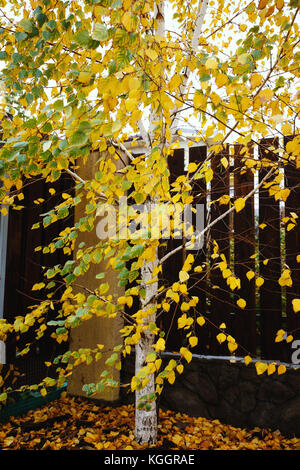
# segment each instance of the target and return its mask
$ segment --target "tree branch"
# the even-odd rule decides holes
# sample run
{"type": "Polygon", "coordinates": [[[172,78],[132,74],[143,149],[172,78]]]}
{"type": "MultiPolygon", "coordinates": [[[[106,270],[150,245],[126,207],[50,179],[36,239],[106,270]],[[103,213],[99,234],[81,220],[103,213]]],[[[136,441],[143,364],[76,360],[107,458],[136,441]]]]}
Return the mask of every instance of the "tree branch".
{"type": "MultiPolygon", "coordinates": [[[[235,210],[235,206],[234,205],[226,211],[207,225],[197,236],[194,242],[190,241],[186,243],[184,243],[165,255],[164,257],[159,260],[159,265],[161,265],[168,259],[175,254],[182,250],[184,247],[187,248],[194,244],[198,240],[211,228],[221,220],[235,210]]],[[[273,166],[262,180],[243,198],[245,201],[251,197],[263,184],[271,175],[275,170],[273,166]]]]}

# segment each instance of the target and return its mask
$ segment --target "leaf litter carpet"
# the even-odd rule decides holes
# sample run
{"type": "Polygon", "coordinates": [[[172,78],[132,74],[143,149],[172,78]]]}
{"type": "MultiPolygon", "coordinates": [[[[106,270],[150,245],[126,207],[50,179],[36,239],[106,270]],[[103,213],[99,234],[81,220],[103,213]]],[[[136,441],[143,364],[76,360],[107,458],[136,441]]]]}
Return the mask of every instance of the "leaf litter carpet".
{"type": "MultiPolygon", "coordinates": [[[[141,450],[148,447],[139,445],[134,441],[134,407],[131,405],[112,407],[85,399],[70,397],[64,394],[61,398],[40,408],[20,417],[11,417],[8,422],[0,424],[0,447],[4,450],[141,450]]],[[[151,448],[173,450],[300,450],[300,438],[286,438],[277,430],[273,431],[257,428],[250,430],[237,428],[230,425],[221,424],[219,420],[210,420],[199,417],[194,417],[168,410],[160,410],[159,414],[158,437],[158,443],[151,448]]]]}

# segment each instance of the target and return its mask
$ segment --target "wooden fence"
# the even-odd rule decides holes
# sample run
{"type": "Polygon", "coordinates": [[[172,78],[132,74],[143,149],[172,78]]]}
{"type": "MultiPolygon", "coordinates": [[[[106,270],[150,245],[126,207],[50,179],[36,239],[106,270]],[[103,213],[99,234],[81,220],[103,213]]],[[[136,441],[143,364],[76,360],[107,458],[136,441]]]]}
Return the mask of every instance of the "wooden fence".
{"type": "MultiPolygon", "coordinates": [[[[60,249],[51,254],[34,250],[39,246],[47,246],[60,231],[73,222],[74,216],[72,210],[68,218],[58,220],[56,223],[44,228],[31,230],[32,226],[41,220],[41,214],[50,210],[61,201],[61,194],[65,192],[72,193],[74,184],[71,177],[65,175],[53,183],[46,183],[44,179],[34,179],[24,182],[24,198],[21,202],[25,209],[9,211],[7,247],[4,310],[6,319],[10,322],[14,321],[15,317],[26,314],[30,306],[38,303],[41,298],[40,291],[32,291],[32,285],[42,281],[43,268],[52,267],[57,264],[64,263],[68,258],[60,249]],[[55,195],[50,195],[49,188],[55,189],[55,195]],[[40,204],[36,203],[41,197],[40,204]]],[[[35,328],[30,328],[28,332],[21,335],[19,339],[14,336],[9,336],[6,346],[7,363],[5,368],[9,368],[9,364],[13,364],[15,369],[19,374],[15,386],[38,383],[44,377],[51,374],[49,368],[45,366],[45,361],[53,360],[58,355],[65,351],[67,346],[65,343],[59,344],[50,336],[56,327],[48,327],[43,337],[37,341],[35,328]],[[30,350],[24,357],[17,354],[30,343],[30,350]]],[[[52,319],[49,312],[47,319],[52,319]]],[[[53,311],[53,317],[58,312],[53,311]]]]}
{"type": "MultiPolygon", "coordinates": [[[[257,194],[247,199],[244,210],[238,212],[234,211],[215,224],[205,235],[203,248],[197,252],[192,252],[196,258],[195,265],[207,263],[203,273],[192,274],[189,280],[191,294],[199,297],[196,315],[202,314],[206,320],[204,326],[196,328],[199,341],[198,346],[192,350],[198,354],[213,355],[230,355],[226,341],[221,345],[215,337],[222,331],[231,334],[239,345],[234,354],[238,356],[253,355],[264,359],[291,362],[293,341],[275,342],[276,332],[281,329],[292,335],[293,340],[300,339],[300,314],[294,314],[292,300],[300,297],[300,265],[297,261],[297,256],[300,251],[300,225],[296,223],[293,228],[282,221],[282,216],[299,215],[300,207],[300,171],[293,161],[281,165],[280,172],[283,176],[284,185],[292,191],[286,200],[277,200],[269,194],[269,189],[262,185],[257,194]],[[231,290],[217,265],[221,258],[211,259],[212,240],[216,240],[219,246],[219,252],[224,254],[231,270],[241,282],[240,289],[231,290]],[[292,285],[281,286],[278,282],[285,268],[291,270],[292,285]],[[242,310],[236,303],[239,298],[246,300],[246,307],[242,310]],[[256,285],[256,280],[259,275],[265,281],[259,289],[256,285]],[[250,271],[255,271],[255,277],[249,280],[246,275],[250,271]],[[223,322],[226,326],[225,331],[219,328],[223,322]]],[[[209,160],[215,176],[207,185],[204,179],[197,180],[193,188],[197,203],[204,204],[206,222],[215,220],[228,209],[228,205],[216,201],[224,194],[231,196],[231,201],[247,195],[264,177],[268,170],[264,167],[258,171],[254,171],[250,168],[242,172],[245,156],[240,145],[231,146],[227,145],[220,154],[214,156],[209,160]],[[221,164],[221,160],[225,155],[230,163],[227,168],[221,164]]],[[[181,330],[177,330],[177,319],[182,313],[178,305],[174,305],[168,313],[160,316],[159,323],[166,331],[167,349],[174,352],[179,350],[184,336],[181,330]]],[[[249,151],[253,158],[266,159],[270,161],[279,160],[278,155],[273,150],[286,144],[290,138],[286,137],[283,142],[277,139],[264,139],[257,145],[250,145],[249,151]]],[[[178,274],[183,264],[184,252],[181,251],[167,260],[163,270],[162,281],[163,285],[170,285],[178,280],[178,274]]],[[[170,175],[171,181],[184,172],[184,150],[178,149],[169,160],[170,175]]],[[[189,148],[189,162],[203,163],[208,153],[205,146],[189,148]]],[[[169,240],[166,252],[183,243],[180,240],[169,240]]]]}

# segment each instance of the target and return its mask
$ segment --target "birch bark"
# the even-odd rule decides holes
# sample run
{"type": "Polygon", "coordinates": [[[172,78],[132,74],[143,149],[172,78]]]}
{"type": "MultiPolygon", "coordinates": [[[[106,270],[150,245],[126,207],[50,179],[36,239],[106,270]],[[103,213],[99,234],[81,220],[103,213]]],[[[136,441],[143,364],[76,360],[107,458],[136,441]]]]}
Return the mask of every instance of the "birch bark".
{"type": "MultiPolygon", "coordinates": [[[[152,373],[147,384],[142,390],[136,390],[135,425],[135,440],[139,443],[154,444],[157,440],[157,410],[155,400],[151,404],[151,410],[147,411],[138,407],[141,397],[155,392],[155,377],[152,373]]],[[[155,259],[145,263],[141,269],[141,275],[146,294],[141,307],[152,312],[156,312],[156,296],[158,289],[158,282],[148,284],[148,281],[153,281],[153,270],[160,262],[158,257],[158,253],[156,253],[155,259]]],[[[150,329],[146,329],[141,338],[136,346],[135,355],[135,375],[146,365],[146,358],[149,353],[153,352],[154,336],[150,331],[150,329]]],[[[208,4],[208,0],[199,1],[191,46],[191,53],[196,52],[199,42],[199,38],[207,9],[208,4]]],[[[139,123],[140,132],[146,145],[146,154],[150,154],[155,124],[163,116],[159,116],[153,111],[150,116],[149,129],[148,135],[142,122],[139,123]]],[[[165,36],[166,25],[165,24],[165,2],[161,1],[155,6],[154,17],[157,22],[157,26],[155,34],[161,37],[165,36]]],[[[156,313],[150,313],[145,319],[145,326],[156,322],[156,313]]],[[[186,77],[180,88],[181,93],[185,93],[190,75],[190,70],[188,69],[186,77]]],[[[156,203],[154,198],[147,202],[147,209],[149,215],[156,203]]],[[[175,133],[178,120],[178,113],[176,112],[174,120],[172,124],[172,134],[175,133]]],[[[164,139],[163,133],[161,130],[161,151],[163,151],[164,139]]],[[[181,111],[176,106],[176,111],[181,111]]]]}

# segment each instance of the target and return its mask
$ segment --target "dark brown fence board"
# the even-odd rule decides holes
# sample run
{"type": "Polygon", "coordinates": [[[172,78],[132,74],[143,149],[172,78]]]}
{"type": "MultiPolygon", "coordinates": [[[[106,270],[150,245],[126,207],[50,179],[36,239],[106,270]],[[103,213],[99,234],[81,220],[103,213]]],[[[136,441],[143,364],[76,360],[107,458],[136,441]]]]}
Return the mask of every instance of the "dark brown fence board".
{"type": "MultiPolygon", "coordinates": [[[[300,314],[295,314],[292,305],[292,300],[296,298],[300,298],[300,263],[298,263],[296,258],[298,254],[300,254],[300,175],[300,169],[296,169],[295,161],[291,160],[288,164],[284,166],[285,174],[285,186],[288,187],[291,191],[285,203],[285,216],[290,216],[290,212],[293,212],[298,215],[297,224],[292,230],[286,230],[285,236],[286,244],[286,257],[285,262],[291,271],[292,282],[293,282],[292,286],[287,286],[286,291],[286,310],[287,320],[286,329],[293,335],[294,339],[300,339],[300,314]]],[[[285,137],[284,141],[285,145],[294,137],[285,137]]]]}
{"type": "MultiPolygon", "coordinates": [[[[276,332],[281,328],[282,300],[281,286],[278,283],[281,273],[280,221],[280,204],[274,197],[269,195],[269,190],[262,187],[259,192],[259,237],[260,275],[264,280],[264,284],[259,288],[260,306],[260,316],[261,354],[263,358],[270,359],[278,359],[282,358],[282,347],[283,343],[275,343],[276,332]]],[[[271,161],[271,164],[278,160],[277,154],[268,149],[271,147],[278,148],[278,138],[274,139],[264,139],[260,141],[259,152],[259,160],[271,161]]],[[[259,172],[260,183],[270,169],[266,166],[262,166],[259,172]]]]}
{"type": "MultiPolygon", "coordinates": [[[[198,317],[200,314],[209,319],[210,318],[209,305],[209,298],[210,290],[205,268],[203,272],[196,275],[191,271],[191,277],[188,282],[190,296],[196,296],[199,300],[196,309],[198,317]]],[[[201,327],[197,325],[195,330],[199,341],[198,346],[192,350],[200,354],[211,354],[212,336],[215,332],[208,321],[201,327]]],[[[207,187],[205,179],[201,177],[201,179],[194,180],[193,185],[192,193],[194,197],[193,206],[196,207],[196,204],[203,204],[204,208],[203,214],[205,226],[207,222],[207,187]]],[[[190,147],[189,152],[189,163],[203,163],[207,156],[207,149],[204,145],[197,147],[190,147]]],[[[190,250],[186,252],[193,254],[195,259],[194,266],[207,262],[207,234],[203,238],[203,246],[199,251],[190,250]]]]}
{"type": "MultiPolygon", "coordinates": [[[[241,282],[241,289],[233,291],[236,293],[236,300],[240,297],[246,301],[246,306],[243,310],[236,306],[235,310],[234,327],[234,337],[240,346],[235,353],[243,355],[247,351],[252,354],[256,354],[256,324],[255,283],[254,278],[249,282],[245,274],[250,270],[255,270],[254,260],[250,258],[255,252],[254,221],[254,198],[252,197],[247,199],[244,209],[239,212],[234,212],[234,257],[235,273],[241,282]]],[[[244,158],[245,154],[242,153],[243,146],[239,145],[234,145],[234,185],[235,199],[244,197],[254,188],[254,178],[251,169],[243,170],[244,165],[244,158]]]]}
{"type": "MultiPolygon", "coordinates": [[[[181,311],[178,305],[173,302],[169,311],[170,312],[162,312],[158,319],[158,324],[166,333],[166,346],[168,350],[177,352],[180,348],[183,334],[181,330],[178,330],[178,319],[181,315],[181,311]]],[[[172,256],[164,263],[162,271],[161,281],[164,286],[171,286],[174,282],[178,282],[178,275],[184,261],[183,256],[184,251],[180,250],[178,254],[172,256]]],[[[168,157],[168,166],[170,174],[169,180],[171,185],[176,179],[176,178],[184,173],[184,149],[176,149],[173,154],[168,157]]],[[[169,240],[165,240],[165,246],[160,251],[160,257],[167,253],[182,245],[182,239],[178,239],[170,238],[169,240]]]]}
{"type": "MultiPolygon", "coordinates": [[[[210,273],[211,289],[210,293],[211,301],[210,307],[211,311],[210,318],[213,324],[219,327],[224,322],[229,332],[231,329],[231,323],[233,306],[229,288],[217,264],[221,261],[221,257],[211,260],[212,267],[210,273]]],[[[210,221],[212,222],[225,213],[229,209],[227,204],[219,204],[218,199],[225,195],[230,195],[229,179],[230,167],[225,168],[221,162],[222,157],[226,157],[229,165],[229,148],[227,144],[221,153],[212,156],[211,165],[213,172],[213,178],[211,182],[211,210],[210,221]]],[[[230,264],[230,219],[228,214],[212,227],[209,233],[211,239],[217,242],[220,254],[224,255],[229,266],[230,264]]],[[[227,344],[224,343],[220,344],[216,340],[212,342],[211,354],[228,354],[227,344]]],[[[215,332],[215,336],[221,331],[217,328],[215,332]]]]}
{"type": "MultiPolygon", "coordinates": [[[[49,192],[44,190],[48,186],[43,179],[34,179],[24,182],[24,199],[21,204],[25,206],[22,211],[11,210],[9,214],[8,231],[7,260],[5,292],[4,314],[8,321],[13,322],[15,317],[19,315],[26,315],[30,306],[38,303],[40,298],[45,298],[41,291],[32,291],[32,286],[41,281],[42,267],[46,259],[41,251],[35,251],[36,247],[50,241],[61,230],[66,226],[67,220],[61,219],[56,228],[52,226],[31,230],[32,225],[42,220],[41,214],[53,207],[53,201],[49,202],[49,192]],[[35,200],[44,196],[45,202],[40,204],[34,204],[35,200]]],[[[15,386],[38,383],[46,375],[51,375],[51,371],[47,369],[44,362],[65,351],[67,347],[66,343],[60,344],[50,337],[53,327],[48,327],[47,332],[40,340],[36,340],[35,330],[31,328],[28,332],[21,335],[20,340],[16,343],[15,337],[9,337],[7,344],[7,362],[12,364],[26,377],[20,377],[15,386]],[[29,352],[24,356],[17,356],[17,350],[21,349],[28,343],[32,344],[29,352]]],[[[74,183],[69,176],[52,184],[58,193],[73,191],[74,183]]],[[[49,265],[53,266],[65,262],[67,258],[59,249],[51,255],[47,255],[49,265]]],[[[73,210],[71,210],[68,222],[72,224],[73,210]]],[[[46,318],[51,320],[51,311],[46,318]]],[[[53,297],[54,301],[58,297],[53,297]]]]}

